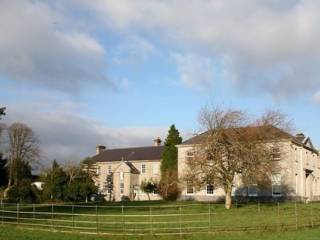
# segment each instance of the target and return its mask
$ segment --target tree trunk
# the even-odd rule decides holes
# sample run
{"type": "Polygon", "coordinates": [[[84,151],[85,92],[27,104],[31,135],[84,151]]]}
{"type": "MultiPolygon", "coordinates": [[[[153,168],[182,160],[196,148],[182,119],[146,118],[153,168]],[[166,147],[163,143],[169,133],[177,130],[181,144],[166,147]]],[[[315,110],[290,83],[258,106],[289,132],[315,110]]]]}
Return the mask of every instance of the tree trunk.
{"type": "Polygon", "coordinates": [[[150,200],[150,196],[148,192],[147,194],[149,202],[150,200]]]}
{"type": "Polygon", "coordinates": [[[225,197],[225,207],[226,209],[230,209],[232,207],[232,203],[231,188],[227,188],[225,191],[226,196],[225,197]]]}

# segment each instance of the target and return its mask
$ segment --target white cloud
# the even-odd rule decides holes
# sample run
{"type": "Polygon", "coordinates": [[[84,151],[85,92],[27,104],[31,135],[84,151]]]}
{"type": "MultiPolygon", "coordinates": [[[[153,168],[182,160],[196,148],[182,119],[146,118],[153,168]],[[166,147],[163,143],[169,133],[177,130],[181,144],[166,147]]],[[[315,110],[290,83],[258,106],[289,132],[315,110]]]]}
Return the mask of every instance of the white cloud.
{"type": "Polygon", "coordinates": [[[112,83],[106,78],[105,71],[105,51],[103,46],[93,38],[86,33],[72,27],[69,21],[71,21],[65,13],[41,1],[3,0],[0,4],[0,74],[12,80],[26,82],[32,82],[38,85],[48,87],[62,91],[69,92],[74,92],[80,89],[83,85],[87,85],[93,81],[103,83],[109,85],[112,83]]]}
{"type": "Polygon", "coordinates": [[[183,54],[177,53],[173,53],[172,56],[177,66],[177,70],[180,76],[180,79],[182,83],[189,87],[202,90],[211,90],[213,85],[214,69],[214,64],[211,58],[206,57],[202,57],[195,55],[191,53],[183,54]]]}
{"type": "Polygon", "coordinates": [[[129,33],[142,32],[152,36],[156,39],[160,39],[165,43],[171,45],[187,52],[193,52],[198,55],[206,54],[216,58],[228,59],[227,71],[232,75],[237,86],[259,88],[277,97],[288,96],[295,96],[302,93],[312,93],[320,84],[318,67],[320,59],[320,30],[318,26],[320,19],[320,2],[315,0],[294,0],[274,1],[246,0],[242,1],[226,0],[191,0],[187,2],[182,0],[166,1],[152,1],[148,0],[134,1],[130,0],[114,1],[99,0],[94,2],[82,1],[85,6],[94,9],[98,15],[99,20],[109,29],[123,33],[129,33]]]}
{"type": "Polygon", "coordinates": [[[316,104],[320,104],[320,91],[316,92],[312,97],[312,99],[316,104]]]}
{"type": "Polygon", "coordinates": [[[10,113],[2,120],[8,125],[14,122],[21,120],[33,129],[40,140],[42,153],[42,164],[47,165],[51,160],[56,159],[61,162],[70,161],[78,161],[87,156],[91,156],[95,154],[95,146],[98,144],[105,144],[108,148],[138,146],[148,146],[153,144],[153,139],[158,136],[164,138],[167,132],[167,128],[157,127],[129,127],[113,128],[107,127],[100,122],[88,117],[84,116],[78,113],[83,111],[83,107],[71,102],[61,105],[58,107],[54,104],[49,107],[50,103],[40,104],[29,104],[9,105],[10,113]],[[47,109],[50,108],[50,111],[42,111],[43,108],[47,109]]]}

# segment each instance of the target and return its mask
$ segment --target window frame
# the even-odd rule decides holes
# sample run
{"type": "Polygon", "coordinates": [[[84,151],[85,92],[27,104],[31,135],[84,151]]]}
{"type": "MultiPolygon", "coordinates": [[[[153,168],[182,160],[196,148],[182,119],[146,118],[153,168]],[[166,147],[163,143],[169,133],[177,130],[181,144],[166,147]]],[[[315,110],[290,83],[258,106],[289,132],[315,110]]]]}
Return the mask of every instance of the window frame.
{"type": "MultiPolygon", "coordinates": [[[[214,194],[214,188],[213,184],[206,184],[206,195],[210,195],[210,196],[214,194]],[[212,186],[212,193],[209,193],[208,191],[208,187],[211,186],[212,186]]],[[[211,192],[211,191],[210,190],[210,192],[211,192]]]]}
{"type": "Polygon", "coordinates": [[[193,182],[187,182],[186,187],[186,195],[194,195],[195,191],[194,187],[192,183],[193,182]],[[191,185],[192,192],[187,191],[191,189],[188,187],[190,187],[191,185]]]}
{"type": "Polygon", "coordinates": [[[141,173],[144,174],[146,173],[146,165],[147,164],[143,163],[141,165],[141,173]]]}

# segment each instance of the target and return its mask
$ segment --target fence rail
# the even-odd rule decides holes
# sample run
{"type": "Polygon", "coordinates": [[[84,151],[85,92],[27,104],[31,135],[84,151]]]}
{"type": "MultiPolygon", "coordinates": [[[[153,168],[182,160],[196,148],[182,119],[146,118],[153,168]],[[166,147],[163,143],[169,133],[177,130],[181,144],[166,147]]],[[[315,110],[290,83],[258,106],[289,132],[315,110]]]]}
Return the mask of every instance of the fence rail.
{"type": "Polygon", "coordinates": [[[93,234],[138,235],[161,235],[174,234],[178,235],[200,233],[230,232],[239,231],[276,231],[297,230],[303,228],[312,228],[320,226],[320,203],[310,203],[308,204],[296,203],[248,204],[242,205],[237,204],[236,207],[230,210],[224,210],[222,204],[194,204],[172,205],[132,206],[108,206],[76,205],[42,204],[14,204],[1,202],[0,211],[0,217],[1,225],[7,224],[54,231],[58,231],[83,232],[93,234]]]}

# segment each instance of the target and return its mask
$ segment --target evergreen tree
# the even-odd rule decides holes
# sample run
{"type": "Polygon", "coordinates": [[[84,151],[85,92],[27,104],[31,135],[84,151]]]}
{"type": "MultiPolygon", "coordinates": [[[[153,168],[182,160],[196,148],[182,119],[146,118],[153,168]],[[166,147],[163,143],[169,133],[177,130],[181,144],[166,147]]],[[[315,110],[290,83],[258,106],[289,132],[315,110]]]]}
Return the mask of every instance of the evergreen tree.
{"type": "Polygon", "coordinates": [[[66,174],[56,161],[57,160],[53,160],[52,168],[45,174],[43,181],[44,179],[43,198],[45,200],[63,200],[64,198],[64,191],[67,184],[67,178],[66,174]]]}
{"type": "Polygon", "coordinates": [[[178,188],[177,169],[177,165],[178,151],[175,145],[181,144],[182,140],[179,132],[176,128],[175,125],[171,125],[168,134],[167,138],[165,140],[163,153],[162,157],[161,170],[160,193],[164,199],[174,200],[178,197],[179,193],[178,188]]]}
{"type": "Polygon", "coordinates": [[[8,176],[6,166],[7,160],[3,158],[2,154],[0,152],[0,187],[6,186],[8,181],[8,176]]]}

